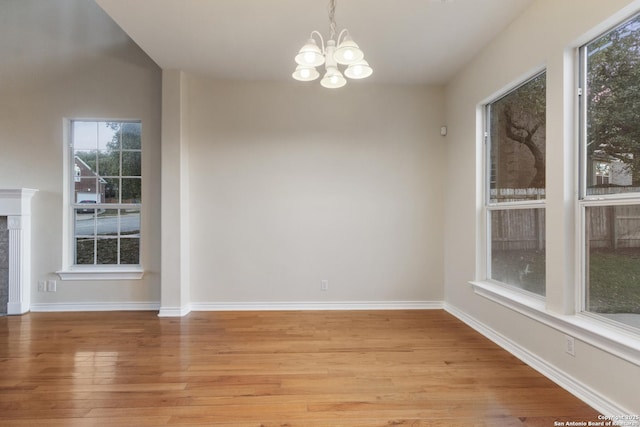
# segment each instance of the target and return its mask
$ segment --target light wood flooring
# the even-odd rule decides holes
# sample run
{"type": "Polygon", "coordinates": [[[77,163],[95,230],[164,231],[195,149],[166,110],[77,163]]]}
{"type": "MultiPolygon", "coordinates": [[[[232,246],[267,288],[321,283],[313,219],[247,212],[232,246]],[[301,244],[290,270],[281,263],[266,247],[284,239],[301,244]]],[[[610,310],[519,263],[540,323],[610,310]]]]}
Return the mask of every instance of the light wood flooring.
{"type": "Polygon", "coordinates": [[[156,312],[38,313],[0,318],[0,426],[153,426],[176,425],[224,426],[553,426],[555,421],[578,421],[597,420],[597,412],[443,310],[407,311],[195,312],[183,318],[158,318],[156,312]]]}

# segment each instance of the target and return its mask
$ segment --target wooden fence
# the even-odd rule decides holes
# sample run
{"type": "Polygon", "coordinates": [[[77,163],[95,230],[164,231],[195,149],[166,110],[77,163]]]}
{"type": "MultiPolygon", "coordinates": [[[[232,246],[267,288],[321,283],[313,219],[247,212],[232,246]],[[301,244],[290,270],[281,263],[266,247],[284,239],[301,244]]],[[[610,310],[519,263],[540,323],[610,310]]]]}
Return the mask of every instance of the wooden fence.
{"type": "Polygon", "coordinates": [[[541,250],[545,248],[545,209],[510,209],[510,210],[491,211],[491,241],[493,250],[541,250]]]}
{"type": "MultiPolygon", "coordinates": [[[[605,248],[609,249],[628,248],[640,248],[640,205],[623,205],[621,206],[596,206],[588,207],[586,211],[586,225],[590,248],[605,248]]],[[[541,250],[545,248],[545,209],[520,209],[498,210],[491,211],[491,242],[493,250],[541,250]]],[[[544,189],[501,189],[491,191],[492,201],[502,201],[535,200],[544,198],[544,189]]],[[[589,190],[590,195],[596,195],[618,193],[617,188],[595,188],[589,190]]],[[[628,187],[624,190],[629,191],[628,187]]]]}
{"type": "Polygon", "coordinates": [[[589,239],[590,248],[605,248],[609,249],[628,248],[636,248],[640,247],[640,205],[624,205],[620,206],[606,206],[588,207],[586,213],[586,219],[587,235],[589,239]]]}
{"type": "Polygon", "coordinates": [[[499,189],[490,189],[490,200],[492,203],[497,202],[503,202],[535,200],[540,200],[545,198],[545,188],[499,188],[499,189]]]}

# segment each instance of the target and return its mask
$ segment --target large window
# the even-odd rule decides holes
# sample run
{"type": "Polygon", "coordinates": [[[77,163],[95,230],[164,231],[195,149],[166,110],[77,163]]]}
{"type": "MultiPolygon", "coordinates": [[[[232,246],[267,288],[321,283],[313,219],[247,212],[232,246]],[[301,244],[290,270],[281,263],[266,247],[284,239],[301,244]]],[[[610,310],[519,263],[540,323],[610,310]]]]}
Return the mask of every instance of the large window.
{"type": "Polygon", "coordinates": [[[581,311],[634,327],[640,328],[640,16],[636,16],[581,48],[581,144],[580,169],[581,175],[580,208],[582,223],[583,270],[581,311]]]}
{"type": "Polygon", "coordinates": [[[70,200],[73,222],[73,265],[140,265],[140,225],[142,176],[141,172],[141,122],[72,120],[70,133],[71,179],[70,200]]]}
{"type": "Polygon", "coordinates": [[[540,296],[545,295],[545,155],[546,73],[541,73],[485,107],[485,210],[487,222],[487,254],[486,273],[488,279],[540,296]]]}

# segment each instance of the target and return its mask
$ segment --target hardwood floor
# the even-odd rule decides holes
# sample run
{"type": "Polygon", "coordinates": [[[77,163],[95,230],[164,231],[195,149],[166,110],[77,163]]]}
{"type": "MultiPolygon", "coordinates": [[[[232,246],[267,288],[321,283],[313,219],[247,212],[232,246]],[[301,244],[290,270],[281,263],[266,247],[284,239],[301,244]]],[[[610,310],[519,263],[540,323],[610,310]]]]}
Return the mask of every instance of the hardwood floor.
{"type": "Polygon", "coordinates": [[[251,426],[553,426],[555,421],[578,421],[597,420],[597,412],[443,310],[426,311],[284,312],[194,312],[183,318],[158,318],[156,312],[58,313],[38,313],[0,318],[0,426],[160,426],[164,425],[251,426]]]}

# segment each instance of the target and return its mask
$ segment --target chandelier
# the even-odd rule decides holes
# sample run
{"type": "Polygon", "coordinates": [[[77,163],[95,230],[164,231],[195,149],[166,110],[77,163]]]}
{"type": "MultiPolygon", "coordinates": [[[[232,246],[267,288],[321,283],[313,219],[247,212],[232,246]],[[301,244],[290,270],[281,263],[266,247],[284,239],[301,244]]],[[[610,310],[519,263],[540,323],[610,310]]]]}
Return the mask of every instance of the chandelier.
{"type": "Polygon", "coordinates": [[[325,64],[325,73],[320,83],[324,88],[338,88],[344,86],[347,81],[344,76],[353,79],[361,79],[372,75],[372,69],[364,58],[364,54],[350,36],[348,30],[344,29],[336,36],[335,8],[336,0],[329,0],[330,39],[326,43],[318,31],[312,31],[309,39],[296,56],[295,60],[298,65],[292,75],[294,79],[301,81],[312,81],[317,79],[320,75],[316,67],[325,64]],[[346,66],[343,75],[337,64],[346,66]],[[314,38],[314,34],[320,40],[320,47],[314,38]]]}

